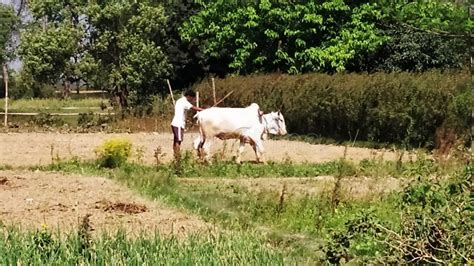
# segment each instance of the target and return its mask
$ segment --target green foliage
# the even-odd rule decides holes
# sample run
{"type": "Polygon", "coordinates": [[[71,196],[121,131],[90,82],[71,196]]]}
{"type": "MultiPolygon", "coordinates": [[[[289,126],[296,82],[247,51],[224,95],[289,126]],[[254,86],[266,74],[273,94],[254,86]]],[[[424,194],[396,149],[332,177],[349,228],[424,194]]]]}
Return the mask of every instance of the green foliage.
{"type": "Polygon", "coordinates": [[[385,0],[378,1],[382,10],[386,15],[388,17],[387,22],[395,21],[401,23],[402,23],[428,31],[436,32],[440,34],[464,34],[468,33],[474,28],[474,24],[469,15],[468,9],[469,1],[453,1],[427,0],[423,1],[385,0]]]}
{"type": "Polygon", "coordinates": [[[473,255],[473,246],[471,232],[474,230],[472,196],[471,192],[474,173],[472,166],[466,166],[466,171],[453,180],[437,182],[423,178],[405,190],[402,195],[402,212],[401,231],[397,234],[390,234],[390,241],[394,247],[391,252],[407,261],[425,263],[468,263],[473,255]]]}
{"type": "Polygon", "coordinates": [[[333,232],[326,252],[326,260],[332,263],[339,263],[342,259],[349,260],[354,259],[359,262],[377,261],[387,263],[399,263],[403,261],[407,263],[419,263],[460,264],[469,263],[473,255],[472,231],[474,230],[474,224],[472,220],[473,211],[471,194],[473,173],[472,166],[468,165],[464,172],[455,177],[448,180],[436,181],[426,178],[420,178],[415,182],[406,187],[404,191],[398,193],[398,204],[400,220],[398,225],[390,225],[380,217],[370,212],[361,212],[359,216],[348,221],[342,230],[333,232]],[[364,254],[359,253],[364,250],[364,254]]]}
{"type": "Polygon", "coordinates": [[[442,69],[458,69],[466,66],[468,62],[469,52],[467,39],[462,36],[459,38],[452,38],[408,26],[404,24],[395,23],[381,27],[384,35],[390,38],[373,52],[365,52],[349,63],[348,70],[357,71],[366,71],[370,72],[379,71],[393,72],[394,71],[413,71],[420,72],[435,68],[442,69]]]}
{"type": "Polygon", "coordinates": [[[163,7],[149,2],[136,3],[117,1],[95,3],[86,1],[39,1],[35,0],[28,3],[35,19],[22,34],[22,39],[20,52],[26,70],[37,82],[52,84],[59,82],[68,83],[85,83],[89,86],[106,89],[113,93],[120,98],[119,103],[122,107],[127,107],[130,100],[132,104],[149,104],[149,95],[158,92],[157,87],[162,84],[163,78],[169,75],[171,66],[163,49],[163,45],[167,20],[163,7]]]}
{"type": "Polygon", "coordinates": [[[205,4],[203,9],[184,23],[181,29],[181,36],[185,41],[198,40],[206,41],[202,46],[202,52],[210,58],[214,58],[224,62],[228,62],[228,66],[237,73],[242,73],[246,74],[255,72],[280,70],[289,73],[299,73],[318,70],[333,71],[340,71],[345,69],[345,64],[362,51],[372,51],[384,42],[384,37],[378,34],[374,22],[381,18],[381,14],[373,4],[348,4],[342,1],[326,1],[322,3],[315,1],[300,1],[296,3],[265,1],[260,2],[214,1],[205,4]]]}
{"type": "Polygon", "coordinates": [[[153,5],[148,2],[134,3],[117,2],[89,4],[87,12],[94,27],[93,42],[91,53],[100,62],[99,66],[101,70],[100,79],[103,83],[99,86],[110,89],[116,95],[120,97],[120,103],[122,107],[127,107],[129,98],[133,104],[148,104],[150,99],[149,95],[158,92],[157,87],[163,83],[163,78],[170,73],[171,67],[161,45],[165,35],[165,27],[167,20],[163,7],[153,5]]]}
{"type": "Polygon", "coordinates": [[[56,84],[60,82],[69,84],[81,81],[85,81],[86,74],[81,71],[88,62],[88,55],[85,49],[86,45],[83,44],[86,33],[87,26],[84,20],[79,18],[83,13],[84,1],[44,1],[32,0],[28,4],[34,19],[21,34],[21,41],[19,53],[22,59],[24,67],[23,71],[27,72],[38,86],[42,84],[56,84]]]}
{"type": "Polygon", "coordinates": [[[179,29],[184,22],[201,9],[201,5],[194,1],[181,1],[162,1],[168,18],[166,25],[166,36],[164,41],[164,45],[169,62],[173,67],[170,76],[170,82],[174,88],[184,88],[195,83],[209,72],[224,74],[223,72],[216,68],[207,60],[205,55],[199,51],[199,46],[200,42],[197,39],[190,42],[184,41],[180,38],[179,29]]]}
{"type": "Polygon", "coordinates": [[[13,50],[11,46],[11,41],[12,35],[19,20],[16,15],[12,7],[6,4],[0,3],[0,64],[5,64],[8,60],[12,58],[13,54],[13,50]]]}
{"type": "MultiPolygon", "coordinates": [[[[284,114],[288,131],[293,134],[309,134],[341,140],[355,140],[396,143],[418,147],[423,146],[430,148],[434,146],[436,129],[452,122],[457,125],[455,129],[459,137],[468,134],[470,123],[470,109],[474,103],[474,95],[472,89],[472,81],[466,72],[453,73],[429,72],[422,74],[398,73],[385,74],[379,73],[369,75],[355,74],[309,74],[294,76],[273,74],[242,77],[232,77],[216,81],[216,89],[222,96],[233,90],[233,94],[225,101],[226,106],[242,107],[254,102],[258,103],[264,112],[280,109],[284,114]]],[[[203,104],[211,103],[212,92],[207,82],[203,82],[195,86],[195,91],[200,91],[203,104]]]]}
{"type": "Polygon", "coordinates": [[[96,127],[101,127],[103,128],[108,125],[112,122],[115,122],[116,120],[114,116],[109,114],[102,115],[102,114],[95,115],[91,112],[87,112],[89,113],[79,113],[77,120],[77,124],[79,128],[86,129],[90,129],[96,127]]]}
{"type": "Polygon", "coordinates": [[[125,139],[112,139],[106,141],[100,146],[95,149],[95,153],[97,154],[100,166],[105,167],[112,168],[117,167],[121,165],[127,161],[131,154],[132,149],[132,145],[130,141],[125,139]]]}
{"type": "Polygon", "coordinates": [[[51,256],[57,251],[59,247],[59,243],[54,239],[52,234],[47,228],[44,224],[41,230],[36,230],[32,236],[32,243],[27,243],[30,244],[30,248],[34,250],[37,250],[40,255],[41,253],[41,259],[45,260],[46,259],[51,256]]]}
{"type": "Polygon", "coordinates": [[[60,126],[64,124],[64,121],[60,118],[56,116],[51,115],[50,113],[40,112],[40,113],[32,118],[32,122],[36,125],[43,127],[49,127],[60,126]]]}
{"type": "Polygon", "coordinates": [[[94,116],[92,112],[88,112],[90,113],[79,113],[77,125],[81,127],[91,127],[93,124],[94,116]]]}
{"type": "Polygon", "coordinates": [[[52,235],[48,230],[37,233],[18,231],[20,229],[0,227],[0,264],[54,264],[69,265],[73,264],[96,265],[110,264],[125,265],[137,265],[141,264],[158,265],[164,262],[175,265],[233,265],[238,264],[283,265],[284,253],[265,246],[260,236],[250,233],[210,233],[199,235],[191,235],[184,239],[170,237],[166,238],[161,236],[157,232],[153,234],[141,234],[136,238],[129,238],[121,230],[115,234],[103,234],[91,240],[90,254],[83,254],[81,247],[82,243],[73,235],[52,235]]]}

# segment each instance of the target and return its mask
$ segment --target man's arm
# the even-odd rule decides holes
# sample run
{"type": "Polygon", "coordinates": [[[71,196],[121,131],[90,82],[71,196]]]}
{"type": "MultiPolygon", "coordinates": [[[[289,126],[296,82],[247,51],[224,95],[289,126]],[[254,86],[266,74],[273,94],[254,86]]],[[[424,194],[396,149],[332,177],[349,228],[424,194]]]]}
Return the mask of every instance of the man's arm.
{"type": "Polygon", "coordinates": [[[205,109],[203,108],[201,108],[196,106],[192,106],[191,109],[195,111],[201,111],[205,109]]]}

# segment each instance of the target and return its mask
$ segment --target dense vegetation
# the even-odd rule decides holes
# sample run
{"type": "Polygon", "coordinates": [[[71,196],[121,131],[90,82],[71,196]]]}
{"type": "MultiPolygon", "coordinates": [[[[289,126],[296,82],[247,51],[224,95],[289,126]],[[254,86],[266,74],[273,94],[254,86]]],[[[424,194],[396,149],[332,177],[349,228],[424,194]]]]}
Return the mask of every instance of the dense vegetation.
{"type": "Polygon", "coordinates": [[[184,265],[213,265],[246,264],[283,265],[283,254],[265,246],[257,236],[250,234],[230,234],[194,235],[186,239],[169,238],[161,237],[158,233],[153,236],[143,234],[134,239],[121,232],[113,235],[104,233],[101,237],[93,239],[90,235],[82,233],[81,228],[77,233],[66,235],[57,235],[46,228],[32,232],[25,232],[18,229],[0,226],[0,263],[5,265],[18,264],[69,264],[102,265],[109,264],[132,265],[152,264],[156,265],[165,263],[184,265]],[[7,229],[8,233],[4,234],[7,229]]]}
{"type": "MultiPolygon", "coordinates": [[[[118,102],[123,108],[128,105],[149,104],[149,95],[166,92],[164,79],[168,78],[182,88],[210,74],[225,75],[235,73],[247,74],[266,72],[303,73],[317,71],[332,73],[347,70],[356,72],[365,71],[422,71],[433,68],[459,68],[467,63],[468,49],[467,33],[472,29],[472,21],[468,19],[467,6],[464,1],[445,1],[433,0],[420,2],[392,1],[298,1],[294,2],[276,1],[198,1],[192,4],[185,1],[143,1],[139,3],[131,1],[111,1],[96,3],[85,1],[34,1],[27,2],[26,8],[31,14],[32,20],[23,25],[18,53],[24,64],[23,70],[18,75],[19,85],[35,91],[34,95],[42,95],[38,88],[48,84],[63,84],[66,90],[72,85],[106,89],[119,98],[118,102]]],[[[3,30],[3,38],[8,38],[7,32],[3,30]]],[[[7,24],[1,26],[12,31],[7,24]]]]}

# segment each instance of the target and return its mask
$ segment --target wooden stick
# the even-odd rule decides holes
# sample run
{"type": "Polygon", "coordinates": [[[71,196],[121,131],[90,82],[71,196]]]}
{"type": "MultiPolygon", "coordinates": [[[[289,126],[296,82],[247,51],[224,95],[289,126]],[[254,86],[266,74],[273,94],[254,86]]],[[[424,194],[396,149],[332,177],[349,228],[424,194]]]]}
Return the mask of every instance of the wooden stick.
{"type": "Polygon", "coordinates": [[[3,75],[5,86],[5,107],[4,122],[4,126],[7,127],[8,127],[8,72],[7,65],[5,64],[3,64],[3,75]]]}
{"type": "Polygon", "coordinates": [[[212,79],[212,83],[213,97],[214,104],[215,106],[217,99],[216,101],[216,96],[215,81],[213,77],[212,79]]]}
{"type": "Polygon", "coordinates": [[[175,102],[173,92],[169,81],[168,79],[166,80],[168,85],[169,91],[170,92],[173,104],[174,106],[175,104],[175,102]]]}
{"type": "Polygon", "coordinates": [[[223,101],[234,92],[232,91],[230,92],[216,103],[211,107],[214,107],[223,101]]]}
{"type": "Polygon", "coordinates": [[[197,91],[196,94],[196,106],[199,107],[199,91],[197,91]]]}

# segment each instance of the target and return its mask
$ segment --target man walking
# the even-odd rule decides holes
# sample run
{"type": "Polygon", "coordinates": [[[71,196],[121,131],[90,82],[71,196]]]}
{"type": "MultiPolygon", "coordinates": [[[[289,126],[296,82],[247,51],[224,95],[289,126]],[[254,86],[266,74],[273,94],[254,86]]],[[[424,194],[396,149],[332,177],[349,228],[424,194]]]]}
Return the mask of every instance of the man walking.
{"type": "Polygon", "coordinates": [[[186,117],[185,115],[185,111],[191,109],[197,111],[201,111],[205,109],[194,106],[191,102],[195,102],[196,94],[193,90],[189,90],[184,93],[184,96],[177,100],[175,104],[175,108],[174,117],[171,123],[172,131],[174,136],[173,145],[174,156],[176,160],[180,160],[180,146],[183,139],[185,124],[186,117]]]}

